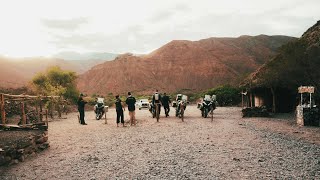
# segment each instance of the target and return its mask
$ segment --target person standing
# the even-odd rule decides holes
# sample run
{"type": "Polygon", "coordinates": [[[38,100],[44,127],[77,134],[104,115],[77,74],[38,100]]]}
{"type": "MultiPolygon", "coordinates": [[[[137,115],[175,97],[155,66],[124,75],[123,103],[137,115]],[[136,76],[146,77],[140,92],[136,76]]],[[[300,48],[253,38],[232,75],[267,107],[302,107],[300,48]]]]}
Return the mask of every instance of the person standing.
{"type": "Polygon", "coordinates": [[[80,124],[84,125],[88,125],[86,124],[84,119],[85,115],[84,108],[85,110],[85,104],[87,103],[83,98],[84,95],[81,93],[78,100],[77,105],[78,103],[78,110],[80,115],[79,120],[80,118],[80,124]]]}
{"type": "Polygon", "coordinates": [[[166,117],[170,116],[169,115],[170,110],[169,103],[171,103],[170,97],[165,94],[167,93],[164,93],[164,96],[162,98],[162,105],[163,105],[166,117]]]}
{"type": "Polygon", "coordinates": [[[122,102],[119,96],[120,95],[115,96],[116,98],[115,106],[116,105],[117,121],[116,120],[117,124],[117,127],[119,127],[120,120],[121,118],[121,122],[123,125],[123,127],[125,127],[124,122],[124,113],[123,113],[125,110],[124,105],[123,107],[122,102]]]}
{"type": "Polygon", "coordinates": [[[126,100],[126,105],[127,103],[129,113],[130,121],[131,125],[136,125],[135,112],[135,105],[136,101],[135,97],[132,96],[131,92],[128,92],[128,96],[126,100]]]}

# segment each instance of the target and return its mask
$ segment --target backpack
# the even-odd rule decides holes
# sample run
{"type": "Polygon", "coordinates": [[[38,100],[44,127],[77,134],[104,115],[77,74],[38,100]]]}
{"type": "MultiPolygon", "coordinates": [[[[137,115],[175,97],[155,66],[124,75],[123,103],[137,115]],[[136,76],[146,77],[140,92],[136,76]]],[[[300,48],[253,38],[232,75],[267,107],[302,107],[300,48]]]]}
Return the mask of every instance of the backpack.
{"type": "Polygon", "coordinates": [[[159,94],[157,92],[154,96],[154,99],[157,101],[159,101],[159,94]]]}

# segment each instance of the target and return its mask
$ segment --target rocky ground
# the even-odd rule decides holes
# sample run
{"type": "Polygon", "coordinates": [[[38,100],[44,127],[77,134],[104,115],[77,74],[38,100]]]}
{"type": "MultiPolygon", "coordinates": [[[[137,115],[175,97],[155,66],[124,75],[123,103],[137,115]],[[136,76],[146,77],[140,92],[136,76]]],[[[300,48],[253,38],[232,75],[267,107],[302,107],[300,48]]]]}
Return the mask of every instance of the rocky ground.
{"type": "MultiPolygon", "coordinates": [[[[104,124],[104,120],[95,121],[93,112],[87,112],[86,117],[88,125],[79,125],[76,114],[70,114],[67,119],[56,120],[49,123],[49,136],[50,148],[21,163],[7,167],[0,167],[0,174],[5,176],[16,175],[18,179],[320,179],[320,128],[299,127],[294,124],[292,115],[281,115],[274,118],[241,118],[241,108],[219,108],[215,110],[213,123],[209,118],[205,119],[200,117],[200,111],[194,106],[189,106],[186,111],[185,123],[173,116],[166,118],[162,116],[158,124],[147,110],[137,110],[136,115],[139,122],[136,127],[116,127],[114,109],[109,110],[107,116],[108,124],[104,124]]],[[[129,118],[126,110],[125,119],[129,118]]]]}

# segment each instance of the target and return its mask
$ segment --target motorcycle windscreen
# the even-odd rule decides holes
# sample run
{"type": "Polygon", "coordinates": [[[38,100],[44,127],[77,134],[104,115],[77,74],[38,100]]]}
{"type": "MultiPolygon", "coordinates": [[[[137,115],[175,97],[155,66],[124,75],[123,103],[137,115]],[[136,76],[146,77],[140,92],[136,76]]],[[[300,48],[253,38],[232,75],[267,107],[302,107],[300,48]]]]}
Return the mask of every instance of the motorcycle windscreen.
{"type": "Polygon", "coordinates": [[[104,98],[97,98],[97,103],[104,103],[104,98]]]}

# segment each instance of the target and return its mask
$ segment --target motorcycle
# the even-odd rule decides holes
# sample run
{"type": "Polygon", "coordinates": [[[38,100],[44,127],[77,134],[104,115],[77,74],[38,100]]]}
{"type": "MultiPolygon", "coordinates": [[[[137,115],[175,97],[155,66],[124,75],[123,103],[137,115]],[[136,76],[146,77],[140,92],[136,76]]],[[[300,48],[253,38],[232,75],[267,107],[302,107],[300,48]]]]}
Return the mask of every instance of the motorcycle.
{"type": "MultiPolygon", "coordinates": [[[[149,110],[152,115],[153,118],[157,117],[156,116],[156,110],[155,106],[157,105],[150,103],[149,110]]],[[[161,105],[159,104],[158,103],[159,114],[160,116],[161,109],[161,105]]]]}
{"type": "MultiPolygon", "coordinates": [[[[215,99],[211,98],[211,96],[209,95],[205,95],[205,97],[202,102],[198,104],[198,108],[202,111],[201,112],[202,117],[207,118],[209,113],[213,113],[213,112],[216,108],[216,106],[215,99]]],[[[215,97],[214,95],[213,97],[215,97]]]]}
{"type": "Polygon", "coordinates": [[[150,103],[149,110],[152,115],[152,118],[155,118],[156,114],[154,106],[154,104],[150,103]]]}
{"type": "Polygon", "coordinates": [[[176,109],[176,117],[178,117],[182,119],[183,122],[184,120],[184,111],[186,110],[187,102],[188,104],[187,98],[189,98],[185,95],[178,94],[176,99],[177,100],[173,102],[173,107],[177,108],[176,109]]]}
{"type": "Polygon", "coordinates": [[[105,113],[105,111],[104,98],[98,98],[97,101],[96,105],[94,107],[94,111],[96,115],[96,120],[100,120],[103,116],[105,113]]]}
{"type": "Polygon", "coordinates": [[[182,100],[180,101],[178,101],[176,111],[176,117],[182,118],[184,114],[184,112],[186,108],[186,102],[182,100]]]}

